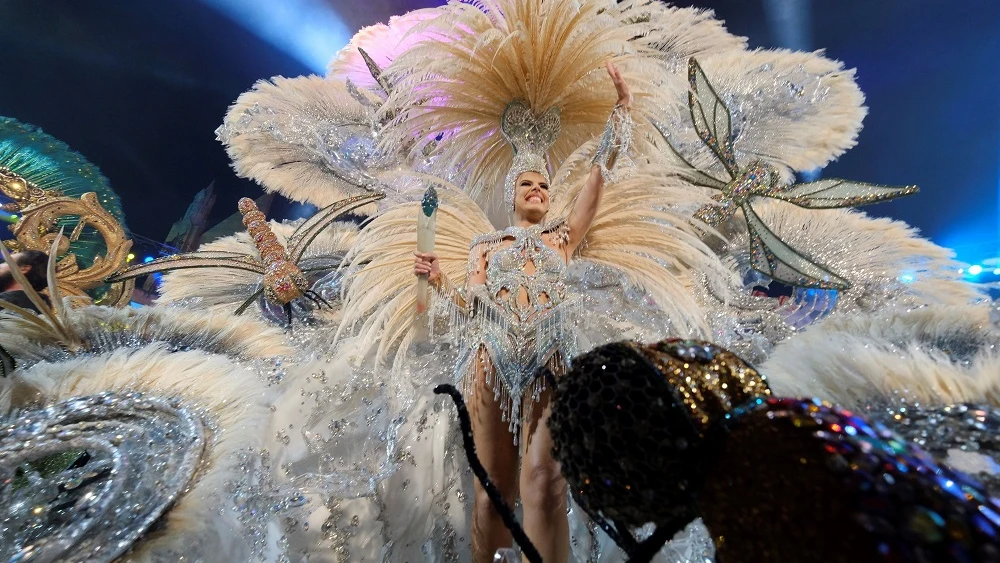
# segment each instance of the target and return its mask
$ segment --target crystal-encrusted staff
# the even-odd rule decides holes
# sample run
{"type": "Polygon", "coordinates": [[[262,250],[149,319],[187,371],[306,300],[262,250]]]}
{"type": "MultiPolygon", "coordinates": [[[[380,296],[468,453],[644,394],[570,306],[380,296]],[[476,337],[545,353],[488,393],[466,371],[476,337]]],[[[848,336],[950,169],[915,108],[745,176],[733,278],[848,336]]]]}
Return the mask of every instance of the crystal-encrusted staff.
{"type": "MultiPolygon", "coordinates": [[[[432,185],[425,191],[418,214],[417,234],[418,238],[417,249],[417,256],[425,258],[433,254],[435,229],[438,200],[436,191],[432,185]]],[[[417,276],[417,312],[422,313],[427,310],[429,285],[428,276],[429,272],[425,273],[420,272],[417,276]]]]}

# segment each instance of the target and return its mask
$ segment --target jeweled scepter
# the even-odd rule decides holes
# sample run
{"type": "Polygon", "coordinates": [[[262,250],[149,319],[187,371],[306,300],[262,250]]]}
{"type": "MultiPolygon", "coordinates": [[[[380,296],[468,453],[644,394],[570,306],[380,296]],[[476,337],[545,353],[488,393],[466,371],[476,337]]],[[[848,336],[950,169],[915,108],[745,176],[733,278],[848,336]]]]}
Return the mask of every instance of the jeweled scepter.
{"type": "MultiPolygon", "coordinates": [[[[418,253],[434,253],[436,212],[438,207],[438,197],[435,188],[431,186],[424,192],[417,220],[418,224],[417,229],[418,236],[417,245],[418,253]]],[[[429,284],[428,275],[419,275],[417,281],[417,292],[416,305],[418,314],[424,313],[428,307],[428,294],[429,284]]]]}

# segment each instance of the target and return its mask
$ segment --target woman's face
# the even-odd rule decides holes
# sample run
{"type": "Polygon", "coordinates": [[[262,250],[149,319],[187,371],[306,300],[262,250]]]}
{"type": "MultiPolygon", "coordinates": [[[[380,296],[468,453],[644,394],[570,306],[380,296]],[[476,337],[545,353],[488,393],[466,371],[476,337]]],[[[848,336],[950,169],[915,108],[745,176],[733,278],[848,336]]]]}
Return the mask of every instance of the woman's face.
{"type": "Polygon", "coordinates": [[[515,215],[532,222],[540,222],[549,209],[549,184],[542,175],[536,172],[524,172],[519,175],[515,183],[514,206],[515,215]]]}

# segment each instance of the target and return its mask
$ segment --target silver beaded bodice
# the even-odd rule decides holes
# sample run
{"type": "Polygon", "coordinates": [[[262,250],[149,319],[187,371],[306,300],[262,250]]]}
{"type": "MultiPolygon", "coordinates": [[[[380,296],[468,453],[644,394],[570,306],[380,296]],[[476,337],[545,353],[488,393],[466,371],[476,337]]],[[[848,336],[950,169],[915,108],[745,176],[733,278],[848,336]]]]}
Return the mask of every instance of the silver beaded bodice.
{"type": "Polygon", "coordinates": [[[483,365],[489,387],[493,390],[516,442],[522,417],[522,405],[529,409],[544,387],[543,380],[537,377],[541,368],[549,364],[556,370],[576,354],[576,339],[572,324],[580,301],[567,294],[564,278],[567,265],[559,251],[545,244],[543,236],[548,235],[554,244],[567,241],[568,228],[563,221],[530,227],[513,227],[478,237],[471,245],[469,272],[470,277],[486,257],[486,279],[484,284],[468,287],[469,322],[462,327],[463,352],[457,369],[465,380],[467,396],[475,391],[474,378],[478,365],[483,365]]]}
{"type": "Polygon", "coordinates": [[[561,302],[565,296],[564,276],[566,265],[564,258],[556,251],[544,243],[542,236],[543,230],[541,226],[527,227],[510,227],[502,233],[504,239],[513,238],[512,244],[499,247],[488,259],[486,284],[490,297],[496,304],[514,315],[519,320],[524,321],[532,318],[561,302]],[[534,267],[534,272],[529,274],[525,271],[530,262],[534,267]],[[526,302],[521,299],[522,288],[527,296],[526,302]]]}

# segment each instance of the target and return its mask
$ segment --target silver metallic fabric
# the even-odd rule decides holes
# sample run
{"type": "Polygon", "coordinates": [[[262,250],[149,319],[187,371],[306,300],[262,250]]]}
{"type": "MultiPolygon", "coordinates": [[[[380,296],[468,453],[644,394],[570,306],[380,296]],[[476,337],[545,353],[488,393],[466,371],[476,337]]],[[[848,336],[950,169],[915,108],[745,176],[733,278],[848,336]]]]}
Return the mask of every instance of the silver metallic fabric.
{"type": "Polygon", "coordinates": [[[205,429],[200,417],[177,401],[131,393],[106,393],[95,396],[69,399],[43,409],[24,412],[0,423],[0,558],[11,561],[42,561],[97,562],[112,561],[125,553],[175,503],[192,482],[206,447],[205,429]]]}

